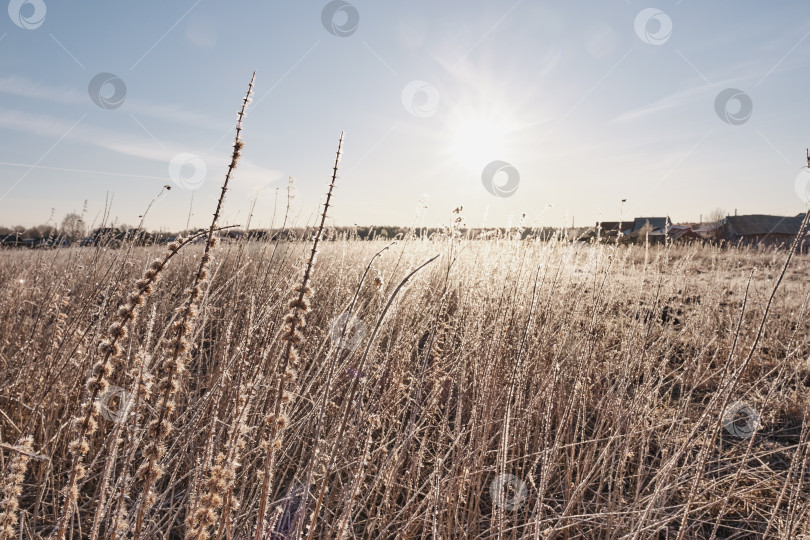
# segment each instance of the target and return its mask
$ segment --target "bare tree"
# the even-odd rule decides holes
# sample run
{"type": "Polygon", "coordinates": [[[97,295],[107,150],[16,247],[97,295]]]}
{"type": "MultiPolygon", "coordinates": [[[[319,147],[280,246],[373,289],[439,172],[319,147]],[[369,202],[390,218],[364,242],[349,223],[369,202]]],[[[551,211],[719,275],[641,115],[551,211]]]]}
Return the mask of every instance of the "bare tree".
{"type": "Polygon", "coordinates": [[[716,223],[722,221],[727,216],[727,212],[723,209],[717,208],[707,214],[707,223],[716,223]]]}
{"type": "Polygon", "coordinates": [[[80,214],[75,213],[69,213],[63,218],[61,226],[61,234],[72,241],[73,241],[83,238],[86,234],[86,225],[80,214]]]}

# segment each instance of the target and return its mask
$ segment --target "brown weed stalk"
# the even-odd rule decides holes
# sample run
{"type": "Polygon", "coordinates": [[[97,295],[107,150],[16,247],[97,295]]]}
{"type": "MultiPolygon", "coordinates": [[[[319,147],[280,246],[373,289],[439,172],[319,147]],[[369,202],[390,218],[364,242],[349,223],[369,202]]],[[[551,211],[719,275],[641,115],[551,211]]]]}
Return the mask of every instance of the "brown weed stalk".
{"type": "Polygon", "coordinates": [[[273,412],[264,418],[269,431],[267,439],[261,443],[265,454],[262,475],[262,485],[255,531],[253,536],[255,540],[261,539],[265,529],[265,516],[276,453],[281,447],[280,435],[287,425],[288,419],[285,410],[291,396],[285,385],[294,383],[298,376],[299,348],[304,338],[302,331],[306,324],[306,314],[311,310],[309,298],[312,294],[310,283],[320,240],[324,230],[326,219],[337,177],[339,163],[341,158],[344,133],[341,133],[331,178],[318,229],[316,233],[301,283],[294,291],[295,296],[288,306],[290,310],[285,317],[285,329],[282,339],[284,343],[273,407],[273,412]]]}
{"type": "Polygon", "coordinates": [[[177,311],[178,320],[173,323],[169,337],[165,339],[163,345],[165,357],[161,363],[163,374],[157,383],[158,400],[156,417],[151,420],[146,429],[149,442],[144,451],[144,460],[135,475],[143,482],[135,519],[134,538],[140,538],[147,508],[151,507],[155,501],[153,490],[154,484],[163,474],[163,468],[159,463],[166,451],[163,441],[172,431],[171,417],[175,409],[174,397],[180,391],[180,381],[186,369],[185,362],[190,346],[187,338],[192,332],[193,324],[198,312],[198,304],[208,280],[209,274],[208,269],[211,259],[211,249],[217,246],[217,240],[214,235],[231,177],[238,164],[244,144],[241,135],[243,119],[252,97],[255,75],[254,71],[237,117],[236,132],[231,159],[207,236],[205,247],[191,287],[186,290],[186,301],[177,311]]]}

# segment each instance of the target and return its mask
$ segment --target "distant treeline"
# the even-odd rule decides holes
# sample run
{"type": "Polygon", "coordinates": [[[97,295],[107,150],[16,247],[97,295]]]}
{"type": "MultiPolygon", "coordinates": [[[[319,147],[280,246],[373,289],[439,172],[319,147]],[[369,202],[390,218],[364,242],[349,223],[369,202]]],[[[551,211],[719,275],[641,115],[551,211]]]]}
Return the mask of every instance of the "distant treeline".
{"type": "MultiPolygon", "coordinates": [[[[105,245],[115,247],[127,242],[143,245],[160,244],[170,242],[178,236],[190,236],[203,230],[197,229],[169,232],[147,231],[126,226],[96,228],[90,231],[66,230],[48,225],[40,225],[32,227],[0,227],[0,245],[16,247],[54,247],[74,245],[91,246],[105,245]]],[[[533,238],[547,240],[557,235],[572,240],[588,237],[588,229],[520,228],[465,228],[433,227],[372,226],[343,226],[326,228],[325,240],[347,239],[352,240],[377,240],[411,238],[429,238],[437,236],[453,236],[471,239],[516,238],[526,239],[533,238]]],[[[246,239],[254,241],[309,241],[316,229],[312,227],[294,227],[282,229],[250,229],[229,228],[220,232],[220,238],[233,240],[246,239]]]]}

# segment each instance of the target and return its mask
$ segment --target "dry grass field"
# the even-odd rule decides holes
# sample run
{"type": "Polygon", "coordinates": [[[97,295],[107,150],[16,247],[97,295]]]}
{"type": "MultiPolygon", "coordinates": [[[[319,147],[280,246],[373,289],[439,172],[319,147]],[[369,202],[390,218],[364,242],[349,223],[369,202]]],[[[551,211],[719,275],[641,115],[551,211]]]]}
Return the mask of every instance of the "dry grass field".
{"type": "Polygon", "coordinates": [[[485,242],[464,237],[459,208],[446,232],[426,238],[410,233],[389,244],[333,235],[324,227],[337,173],[340,149],[320,220],[307,239],[279,242],[218,242],[217,223],[229,179],[242,150],[240,113],[233,156],[210,229],[197,237],[178,239],[169,246],[73,247],[67,249],[0,252],[0,540],[31,539],[534,538],[800,538],[810,536],[810,324],[807,256],[772,250],[527,240],[508,232],[485,242]]]}
{"type": "Polygon", "coordinates": [[[808,428],[810,373],[807,256],[795,256],[762,321],[787,255],[784,251],[720,250],[709,247],[622,246],[509,240],[470,241],[450,235],[429,239],[405,238],[392,245],[346,239],[322,242],[305,291],[300,290],[312,242],[224,243],[211,250],[207,276],[191,295],[204,247],[188,243],[163,265],[163,247],[0,252],[0,440],[2,444],[2,538],[47,538],[62,519],[71,538],[128,538],[189,538],[555,538],[799,538],[810,533],[810,449],[808,428]]]}

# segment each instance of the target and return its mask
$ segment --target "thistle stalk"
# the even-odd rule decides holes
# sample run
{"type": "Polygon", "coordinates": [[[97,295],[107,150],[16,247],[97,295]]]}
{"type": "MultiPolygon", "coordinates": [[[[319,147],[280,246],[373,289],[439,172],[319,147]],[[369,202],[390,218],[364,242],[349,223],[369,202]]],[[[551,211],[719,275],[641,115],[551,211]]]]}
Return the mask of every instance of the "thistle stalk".
{"type": "Polygon", "coordinates": [[[281,446],[280,434],[287,425],[286,406],[290,399],[290,395],[286,388],[286,383],[292,383],[297,379],[298,350],[303,340],[302,331],[306,324],[305,317],[310,310],[308,297],[312,295],[310,283],[319,243],[323,233],[328,210],[336,181],[345,132],[341,132],[332,174],[317,233],[314,239],[309,258],[300,286],[295,289],[296,295],[289,305],[290,310],[285,318],[286,329],[283,336],[284,344],[273,410],[265,419],[269,432],[267,439],[261,443],[266,454],[262,474],[262,486],[256,525],[253,538],[259,540],[263,537],[265,515],[269,494],[271,478],[275,462],[276,452],[281,446]]]}
{"type": "Polygon", "coordinates": [[[102,340],[98,348],[104,357],[93,366],[90,376],[85,384],[87,395],[80,408],[80,414],[73,419],[73,428],[77,433],[76,438],[68,445],[72,458],[68,483],[63,491],[63,501],[57,526],[56,535],[57,540],[63,540],[78,497],[78,482],[85,476],[86,472],[83,461],[90,448],[89,436],[97,430],[98,424],[97,419],[101,409],[98,398],[106,392],[109,386],[108,378],[112,371],[112,362],[122,354],[120,342],[128,336],[128,328],[136,318],[139,308],[145,304],[146,299],[153,291],[153,287],[170,260],[183,245],[182,239],[171,244],[163,258],[154,259],[140,280],[136,282],[135,290],[129,294],[126,302],[119,307],[116,320],[108,328],[106,339],[102,340]]]}
{"type": "Polygon", "coordinates": [[[143,482],[137,510],[133,538],[140,538],[147,508],[154,504],[155,498],[153,487],[163,474],[163,470],[159,463],[166,451],[163,441],[172,431],[171,417],[175,407],[174,399],[180,388],[180,380],[185,371],[185,362],[190,346],[186,336],[191,335],[198,308],[198,304],[208,280],[208,269],[211,259],[211,249],[217,246],[217,239],[214,234],[232,174],[238,163],[244,143],[241,137],[243,119],[252,96],[255,77],[254,72],[237,118],[235,141],[232,155],[211,224],[208,230],[206,244],[192,286],[186,290],[187,299],[177,311],[178,319],[173,325],[168,339],[163,341],[164,353],[168,356],[162,364],[163,375],[157,383],[158,396],[157,415],[147,426],[147,437],[150,441],[144,452],[144,461],[135,475],[143,482]]]}

